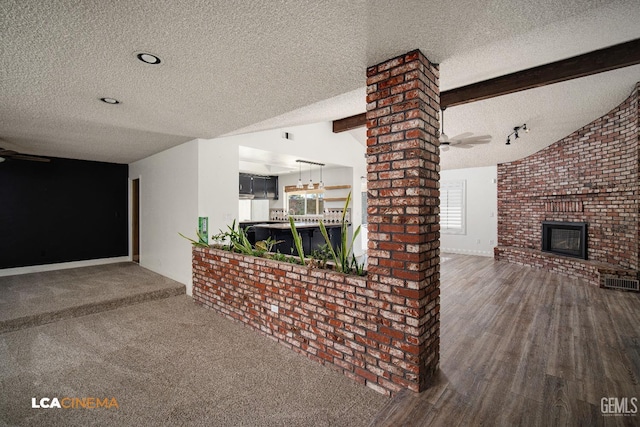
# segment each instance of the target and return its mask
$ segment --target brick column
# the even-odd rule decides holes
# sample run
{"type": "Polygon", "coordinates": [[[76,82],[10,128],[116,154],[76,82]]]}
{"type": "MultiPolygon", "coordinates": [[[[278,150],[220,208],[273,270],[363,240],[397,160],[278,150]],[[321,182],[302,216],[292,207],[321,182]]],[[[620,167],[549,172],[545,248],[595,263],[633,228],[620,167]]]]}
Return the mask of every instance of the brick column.
{"type": "Polygon", "coordinates": [[[439,144],[439,70],[418,49],[367,69],[367,128],[369,260],[369,277],[367,286],[379,299],[388,301],[389,305],[380,311],[376,336],[391,356],[391,366],[380,364],[383,369],[379,383],[391,382],[414,391],[421,391],[428,387],[430,379],[438,369],[439,361],[439,144]]]}

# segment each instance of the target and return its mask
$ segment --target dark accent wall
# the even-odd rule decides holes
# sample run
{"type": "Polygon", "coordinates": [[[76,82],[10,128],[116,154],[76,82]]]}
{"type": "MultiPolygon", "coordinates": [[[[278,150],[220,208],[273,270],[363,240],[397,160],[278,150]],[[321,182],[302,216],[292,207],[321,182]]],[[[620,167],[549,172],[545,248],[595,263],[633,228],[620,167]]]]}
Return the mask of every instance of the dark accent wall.
{"type": "Polygon", "coordinates": [[[11,160],[0,163],[0,268],[18,267],[123,256],[128,255],[128,165],[55,158],[51,158],[51,163],[11,160]]]}

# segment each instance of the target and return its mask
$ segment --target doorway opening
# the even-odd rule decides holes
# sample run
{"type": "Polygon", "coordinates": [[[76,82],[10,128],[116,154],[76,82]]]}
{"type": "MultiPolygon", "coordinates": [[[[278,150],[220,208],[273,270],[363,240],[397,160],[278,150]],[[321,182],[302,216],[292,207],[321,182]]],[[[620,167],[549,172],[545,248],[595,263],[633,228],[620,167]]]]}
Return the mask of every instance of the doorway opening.
{"type": "Polygon", "coordinates": [[[140,227],[139,220],[140,213],[139,192],[140,183],[139,185],[139,179],[133,179],[132,182],[132,199],[131,203],[132,207],[132,258],[133,262],[139,263],[140,259],[140,246],[139,231],[140,227]]]}

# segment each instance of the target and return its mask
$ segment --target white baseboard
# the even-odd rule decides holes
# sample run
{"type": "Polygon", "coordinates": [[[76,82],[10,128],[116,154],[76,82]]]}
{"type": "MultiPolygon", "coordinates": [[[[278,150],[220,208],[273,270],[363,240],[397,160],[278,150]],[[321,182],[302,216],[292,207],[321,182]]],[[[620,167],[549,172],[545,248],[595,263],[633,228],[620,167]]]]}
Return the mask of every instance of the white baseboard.
{"type": "Polygon", "coordinates": [[[0,277],[25,274],[42,272],[76,268],[124,262],[130,262],[133,260],[128,256],[123,256],[119,257],[107,258],[88,260],[51,264],[31,266],[0,269],[0,277]]]}
{"type": "Polygon", "coordinates": [[[493,250],[489,251],[475,250],[462,249],[454,248],[449,248],[441,247],[440,250],[441,253],[449,253],[480,256],[490,257],[494,257],[494,253],[493,250]]]}

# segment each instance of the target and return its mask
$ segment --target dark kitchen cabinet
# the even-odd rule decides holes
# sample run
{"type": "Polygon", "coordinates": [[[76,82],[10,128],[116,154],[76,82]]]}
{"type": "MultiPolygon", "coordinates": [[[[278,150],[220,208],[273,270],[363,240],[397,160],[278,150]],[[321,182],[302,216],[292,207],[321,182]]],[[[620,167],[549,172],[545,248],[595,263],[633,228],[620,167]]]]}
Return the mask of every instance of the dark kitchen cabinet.
{"type": "Polygon", "coordinates": [[[278,176],[271,176],[255,175],[244,173],[240,173],[239,178],[239,195],[251,196],[255,199],[278,199],[278,176]]]}
{"type": "Polygon", "coordinates": [[[239,177],[239,194],[245,195],[249,195],[253,194],[252,181],[252,176],[248,174],[240,174],[239,177]]]}
{"type": "Polygon", "coordinates": [[[262,176],[257,176],[253,175],[253,192],[254,198],[259,199],[266,199],[266,177],[262,176]]]}
{"type": "Polygon", "coordinates": [[[266,197],[269,199],[277,200],[278,198],[278,177],[276,176],[269,176],[266,180],[266,197]]]}

